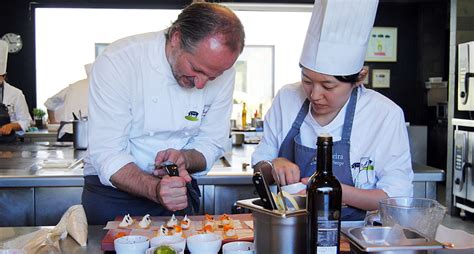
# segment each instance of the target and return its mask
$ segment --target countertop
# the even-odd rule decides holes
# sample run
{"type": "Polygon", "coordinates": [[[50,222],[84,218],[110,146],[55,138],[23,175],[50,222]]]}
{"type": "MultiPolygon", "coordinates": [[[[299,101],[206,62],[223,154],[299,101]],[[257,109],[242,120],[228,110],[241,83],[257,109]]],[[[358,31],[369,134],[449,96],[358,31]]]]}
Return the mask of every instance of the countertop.
{"type": "MultiPolygon", "coordinates": [[[[28,187],[51,186],[83,186],[83,174],[81,161],[87,151],[81,150],[74,150],[72,142],[48,142],[26,143],[19,142],[12,144],[0,144],[0,187],[28,187]]],[[[246,184],[252,184],[251,177],[253,173],[253,169],[249,166],[250,162],[250,157],[256,146],[248,144],[233,147],[231,153],[227,153],[223,158],[219,160],[207,174],[202,176],[195,176],[199,185],[216,184],[224,185],[231,184],[235,185],[246,184]]],[[[444,181],[445,175],[443,170],[424,165],[413,163],[414,174],[414,181],[444,181]]]]}
{"type": "MultiPolygon", "coordinates": [[[[104,225],[88,225],[88,244],[86,247],[82,247],[77,244],[74,239],[69,236],[65,239],[60,241],[61,250],[63,254],[72,254],[95,253],[104,253],[101,249],[101,241],[107,232],[108,231],[103,229],[104,225]]],[[[12,239],[17,236],[25,235],[25,234],[33,232],[43,228],[53,228],[51,227],[0,227],[0,246],[6,241],[12,239]]],[[[457,229],[458,228],[452,221],[460,218],[455,218],[447,214],[441,224],[449,228],[457,229]]],[[[464,223],[472,226],[474,222],[470,221],[464,223]]],[[[105,252],[108,253],[115,253],[113,252],[105,252]]],[[[344,227],[344,221],[342,225],[344,227]]]]}

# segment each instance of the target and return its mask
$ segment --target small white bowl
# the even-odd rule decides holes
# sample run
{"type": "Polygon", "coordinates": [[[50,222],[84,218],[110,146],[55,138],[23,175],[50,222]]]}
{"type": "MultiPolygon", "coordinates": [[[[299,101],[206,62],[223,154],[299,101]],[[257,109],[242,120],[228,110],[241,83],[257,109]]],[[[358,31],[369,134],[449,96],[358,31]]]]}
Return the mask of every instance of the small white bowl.
{"type": "Polygon", "coordinates": [[[186,239],[180,236],[158,236],[151,239],[150,240],[150,246],[152,247],[156,247],[164,245],[167,245],[174,248],[179,248],[183,250],[185,249],[186,245],[186,239]]]}
{"type": "Polygon", "coordinates": [[[138,235],[128,235],[130,236],[125,236],[118,238],[114,240],[114,247],[117,254],[143,254],[149,247],[149,240],[147,237],[138,235]]]}
{"type": "Polygon", "coordinates": [[[281,186],[281,189],[286,192],[290,194],[296,194],[301,191],[306,189],[307,187],[306,185],[300,182],[292,184],[289,185],[281,186]]]}
{"type": "Polygon", "coordinates": [[[222,246],[222,250],[223,254],[255,254],[255,245],[253,242],[238,241],[234,242],[227,243],[222,246]]]}
{"type": "MultiPolygon", "coordinates": [[[[145,254],[153,254],[155,250],[156,249],[161,246],[154,246],[156,247],[152,247],[146,250],[145,254]]],[[[176,251],[176,253],[180,254],[184,254],[184,249],[182,249],[177,247],[169,246],[176,251]]]]}
{"type": "Polygon", "coordinates": [[[192,254],[214,254],[218,253],[221,247],[222,242],[222,238],[219,235],[211,233],[206,233],[208,234],[199,234],[191,236],[187,238],[187,244],[188,248],[191,253],[192,254]]]}

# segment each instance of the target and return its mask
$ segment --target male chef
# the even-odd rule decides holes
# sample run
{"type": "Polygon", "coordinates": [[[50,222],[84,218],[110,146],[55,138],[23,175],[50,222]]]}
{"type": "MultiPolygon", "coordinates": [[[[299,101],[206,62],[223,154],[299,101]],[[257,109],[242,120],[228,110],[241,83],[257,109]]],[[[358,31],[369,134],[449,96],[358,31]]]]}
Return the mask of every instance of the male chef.
{"type": "Polygon", "coordinates": [[[232,67],[243,49],[245,34],[240,20],[230,9],[214,3],[194,3],[184,9],[173,24],[167,30],[131,36],[114,42],[98,57],[93,67],[90,80],[88,154],[85,160],[85,183],[82,200],[90,224],[103,224],[119,215],[153,215],[190,214],[198,209],[199,191],[190,174],[206,173],[224,152],[223,146],[228,139],[235,71],[232,67]],[[179,176],[166,176],[160,166],[165,162],[175,163],[179,170],[179,176]],[[195,117],[189,118],[190,112],[195,117]]]}

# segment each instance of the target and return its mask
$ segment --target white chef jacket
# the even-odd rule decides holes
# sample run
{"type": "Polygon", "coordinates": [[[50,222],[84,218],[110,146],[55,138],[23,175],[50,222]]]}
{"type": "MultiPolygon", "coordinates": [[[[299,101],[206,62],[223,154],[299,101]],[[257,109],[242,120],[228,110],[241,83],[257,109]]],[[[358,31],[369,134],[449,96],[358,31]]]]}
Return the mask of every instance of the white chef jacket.
{"type": "Polygon", "coordinates": [[[89,117],[88,154],[84,171],[85,175],[98,175],[102,184],[111,186],[110,177],[127,163],[133,162],[144,171],[151,172],[154,168],[154,160],[157,152],[170,148],[178,149],[195,149],[203,154],[206,160],[207,172],[218,158],[223,155],[225,146],[228,141],[235,71],[232,67],[213,81],[209,81],[203,89],[190,89],[181,87],[174,78],[165,54],[165,40],[164,31],[126,37],[112,44],[96,59],[92,69],[89,94],[89,117]]]}
{"type": "Polygon", "coordinates": [[[21,90],[15,87],[4,81],[3,83],[4,87],[3,94],[3,103],[9,108],[10,119],[12,123],[17,123],[22,127],[22,131],[26,131],[30,125],[30,123],[32,120],[25,97],[21,90]],[[13,108],[13,112],[10,111],[13,108]]]}
{"type": "Polygon", "coordinates": [[[82,116],[88,116],[88,94],[89,84],[88,79],[82,79],[70,85],[48,99],[44,104],[47,109],[55,112],[55,118],[59,121],[65,121],[73,119],[72,113],[74,112],[78,117],[80,109],[82,116]]]}
{"type": "MultiPolygon", "coordinates": [[[[389,99],[375,91],[361,86],[358,92],[358,97],[350,141],[350,164],[356,167],[351,169],[352,177],[356,187],[364,189],[383,189],[388,196],[413,196],[413,175],[407,130],[402,109],[389,99]],[[363,170],[363,165],[370,165],[375,170],[363,170]],[[360,163],[358,168],[356,163],[360,163]]],[[[300,82],[294,84],[286,85],[277,94],[269,111],[265,116],[263,137],[252,156],[252,165],[262,160],[271,160],[278,157],[279,149],[290,129],[306,97],[300,82]]],[[[348,102],[331,123],[325,126],[320,126],[314,119],[309,111],[302,124],[300,130],[302,144],[308,147],[316,148],[316,140],[318,135],[322,133],[329,133],[335,142],[341,140],[344,118],[348,102]]]]}

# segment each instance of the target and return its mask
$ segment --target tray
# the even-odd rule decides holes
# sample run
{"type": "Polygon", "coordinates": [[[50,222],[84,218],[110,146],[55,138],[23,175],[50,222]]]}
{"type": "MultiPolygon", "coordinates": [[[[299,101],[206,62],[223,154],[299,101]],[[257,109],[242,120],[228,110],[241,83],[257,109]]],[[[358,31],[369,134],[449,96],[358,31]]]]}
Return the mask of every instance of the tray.
{"type": "Polygon", "coordinates": [[[444,246],[435,240],[431,239],[412,229],[406,228],[400,226],[390,227],[381,227],[375,226],[373,227],[342,228],[342,232],[348,239],[353,246],[358,249],[359,253],[394,251],[413,250],[411,251],[440,249],[444,246]]]}
{"type": "MultiPolygon", "coordinates": [[[[125,235],[142,235],[151,238],[155,237],[160,226],[170,219],[171,216],[151,216],[152,224],[150,228],[146,229],[141,229],[136,226],[139,223],[135,222],[130,228],[117,228],[116,226],[120,223],[124,216],[117,216],[114,221],[109,221],[105,229],[108,231],[101,242],[101,247],[102,251],[114,251],[114,241],[118,236],[125,235]]],[[[252,229],[253,221],[252,214],[237,214],[235,215],[228,215],[234,220],[237,237],[235,238],[223,238],[222,244],[229,242],[236,241],[253,241],[253,227],[252,229]]],[[[188,230],[183,230],[185,238],[195,234],[198,234],[203,221],[205,220],[205,216],[187,216],[192,222],[191,228],[188,230]]],[[[223,232],[222,227],[218,225],[214,233],[223,236],[223,232]]],[[[139,222],[142,218],[142,216],[131,216],[134,220],[139,222]]],[[[214,218],[217,222],[221,215],[213,215],[214,218]]],[[[183,217],[181,216],[175,216],[180,221],[183,217]]]]}

